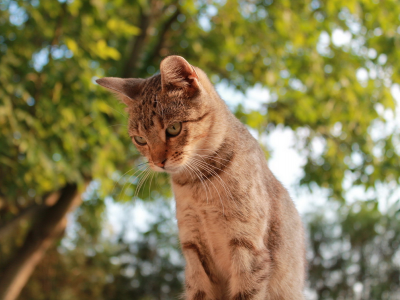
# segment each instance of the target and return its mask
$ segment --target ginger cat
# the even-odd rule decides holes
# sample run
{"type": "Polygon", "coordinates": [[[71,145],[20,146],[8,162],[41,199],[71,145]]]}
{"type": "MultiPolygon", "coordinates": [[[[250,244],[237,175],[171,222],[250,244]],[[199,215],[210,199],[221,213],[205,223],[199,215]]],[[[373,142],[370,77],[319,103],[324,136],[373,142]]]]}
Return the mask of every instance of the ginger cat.
{"type": "Polygon", "coordinates": [[[176,201],[176,213],[182,250],[186,260],[185,279],[185,300],[291,300],[304,299],[303,292],[306,265],[303,226],[298,213],[287,191],[269,170],[264,154],[259,145],[246,128],[230,111],[202,70],[192,66],[181,56],[169,56],[162,61],[159,74],[146,79],[101,78],[97,83],[115,92],[126,105],[129,116],[128,130],[133,142],[141,153],[146,156],[152,169],[156,171],[169,173],[176,201]]]}

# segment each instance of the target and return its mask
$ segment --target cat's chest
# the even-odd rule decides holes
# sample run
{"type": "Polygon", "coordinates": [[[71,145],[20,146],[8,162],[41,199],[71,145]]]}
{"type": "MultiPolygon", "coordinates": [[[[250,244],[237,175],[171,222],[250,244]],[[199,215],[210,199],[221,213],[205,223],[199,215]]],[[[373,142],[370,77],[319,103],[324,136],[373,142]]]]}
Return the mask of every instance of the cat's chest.
{"type": "Polygon", "coordinates": [[[183,190],[178,190],[174,189],[176,201],[176,213],[179,229],[179,235],[181,243],[194,243],[203,246],[202,251],[207,252],[214,262],[217,269],[222,272],[229,268],[229,242],[232,238],[232,234],[234,231],[233,224],[229,223],[224,215],[224,207],[219,203],[214,202],[200,201],[190,193],[183,190]]]}
{"type": "Polygon", "coordinates": [[[190,231],[193,233],[198,231],[202,238],[212,240],[215,238],[221,240],[221,235],[226,237],[228,228],[224,216],[224,208],[213,202],[208,203],[204,201],[200,201],[192,195],[187,193],[181,194],[176,192],[175,196],[176,202],[176,214],[179,226],[179,230],[183,232],[190,231]]]}

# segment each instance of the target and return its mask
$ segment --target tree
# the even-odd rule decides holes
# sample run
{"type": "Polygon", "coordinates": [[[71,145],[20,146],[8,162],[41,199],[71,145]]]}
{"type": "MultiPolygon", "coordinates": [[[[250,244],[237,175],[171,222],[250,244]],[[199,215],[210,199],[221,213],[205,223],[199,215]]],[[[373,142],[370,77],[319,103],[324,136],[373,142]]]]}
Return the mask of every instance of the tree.
{"type": "MultiPolygon", "coordinates": [[[[61,231],[57,230],[58,234],[47,234],[46,228],[55,226],[45,220],[50,220],[56,207],[71,207],[77,186],[82,193],[85,183],[101,177],[103,191],[111,191],[113,183],[111,176],[122,164],[134,162],[138,155],[130,145],[122,127],[109,126],[115,123],[124,123],[125,115],[119,112],[120,108],[114,108],[108,105],[109,96],[100,97],[91,78],[104,75],[104,66],[110,73],[119,71],[114,66],[122,55],[116,48],[108,45],[125,45],[132,41],[134,50],[142,36],[149,37],[148,30],[129,24],[126,19],[145,17],[151,7],[142,6],[138,3],[113,5],[77,1],[71,4],[54,1],[42,2],[7,1],[2,3],[0,20],[2,24],[2,59],[0,64],[1,106],[1,156],[0,175],[2,218],[4,228],[16,227],[7,224],[9,220],[14,220],[39,219],[44,221],[33,222],[25,242],[14,245],[22,247],[12,260],[4,255],[5,270],[12,270],[0,278],[1,298],[14,299],[25,282],[21,278],[27,279],[38,261],[38,251],[44,252],[61,231]],[[55,205],[46,210],[33,208],[45,206],[47,194],[60,194],[55,205]],[[28,251],[29,239],[32,235],[41,237],[37,242],[40,247],[28,251]],[[25,266],[17,266],[22,262],[18,253],[26,253],[25,266]],[[119,153],[126,153],[123,158],[119,153]],[[126,9],[134,14],[128,14],[126,9]],[[26,210],[32,211],[27,215],[26,210]]],[[[161,9],[174,8],[171,4],[153,0],[152,4],[161,9]]],[[[159,17],[154,21],[161,22],[174,16],[174,10],[159,17]]],[[[68,210],[64,209],[55,222],[61,223],[68,210]]],[[[128,47],[125,55],[128,60],[133,50],[128,47]]],[[[13,247],[5,250],[10,255],[15,252],[13,247]]]]}
{"type": "Polygon", "coordinates": [[[391,207],[384,213],[379,211],[377,203],[373,201],[358,201],[351,205],[342,206],[330,219],[321,213],[309,216],[309,227],[311,255],[309,266],[310,284],[316,292],[318,299],[395,299],[400,296],[400,283],[399,260],[395,257],[399,255],[400,235],[399,202],[391,207]]]}
{"type": "MultiPolygon", "coordinates": [[[[183,259],[180,253],[171,203],[159,199],[150,204],[153,216],[156,216],[147,229],[141,230],[134,228],[140,235],[135,241],[128,239],[124,230],[117,235],[103,232],[108,222],[100,209],[106,205],[92,183],[83,202],[74,214],[73,226],[80,229],[67,235],[63,242],[56,247],[52,247],[46,255],[46,259],[37,267],[27,285],[22,291],[20,299],[33,299],[37,300],[54,299],[62,300],[73,299],[117,299],[121,300],[138,299],[177,299],[182,290],[183,259]],[[96,218],[102,220],[96,224],[92,220],[96,218]]],[[[127,230],[129,225],[125,224],[127,230]]]]}
{"type": "MultiPolygon", "coordinates": [[[[399,183],[399,131],[392,121],[396,106],[390,90],[398,88],[400,69],[398,46],[400,42],[397,18],[400,12],[396,1],[390,0],[383,3],[351,0],[309,1],[301,2],[280,0],[208,2],[202,1],[116,1],[110,2],[81,0],[69,1],[8,1],[0,3],[0,222],[0,268],[17,271],[17,261],[34,232],[40,232],[38,243],[47,247],[40,248],[42,253],[61,235],[62,227],[53,235],[44,234],[51,224],[46,222],[56,207],[69,208],[84,190],[86,184],[94,180],[100,183],[100,197],[112,196],[119,201],[128,201],[139,182],[134,173],[139,158],[126,133],[126,115],[114,99],[94,84],[94,79],[101,76],[146,77],[156,73],[162,58],[169,54],[179,54],[206,71],[214,83],[225,82],[243,91],[257,83],[265,87],[271,92],[263,111],[251,111],[239,105],[235,113],[242,121],[262,134],[269,133],[278,126],[288,126],[297,133],[299,149],[307,156],[302,184],[311,188],[316,185],[325,189],[332,199],[345,204],[350,185],[374,192],[370,200],[377,203],[379,184],[395,191],[399,183]],[[322,153],[316,153],[314,143],[322,144],[322,153]],[[119,185],[118,176],[124,173],[128,174],[119,185]],[[386,131],[376,133],[377,125],[386,131]]],[[[23,274],[14,271],[14,276],[0,276],[0,296],[20,278],[29,278],[30,271],[23,274]]],[[[166,176],[158,176],[155,190],[161,198],[170,196],[166,176]]],[[[33,268],[40,260],[32,261],[37,250],[32,250],[27,260],[33,268]]],[[[60,225],[68,210],[64,208],[56,221],[60,225]]],[[[150,195],[146,186],[140,198],[147,199],[150,195]]]]}

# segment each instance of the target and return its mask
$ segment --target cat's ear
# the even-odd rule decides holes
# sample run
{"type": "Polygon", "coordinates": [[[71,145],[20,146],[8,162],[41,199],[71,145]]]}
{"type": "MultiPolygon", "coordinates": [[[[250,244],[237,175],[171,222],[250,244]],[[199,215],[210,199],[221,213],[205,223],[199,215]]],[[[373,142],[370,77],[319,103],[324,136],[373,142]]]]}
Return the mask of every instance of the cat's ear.
{"type": "Polygon", "coordinates": [[[199,87],[199,79],[194,67],[189,64],[183,57],[179,56],[168,56],[161,62],[160,69],[162,84],[162,90],[166,91],[170,89],[181,89],[187,92],[192,95],[198,91],[199,87]]]}
{"type": "Polygon", "coordinates": [[[142,86],[143,79],[137,78],[129,78],[123,79],[125,78],[109,77],[104,78],[98,79],[97,78],[96,83],[108,89],[117,94],[121,100],[127,105],[140,93],[142,86]]]}

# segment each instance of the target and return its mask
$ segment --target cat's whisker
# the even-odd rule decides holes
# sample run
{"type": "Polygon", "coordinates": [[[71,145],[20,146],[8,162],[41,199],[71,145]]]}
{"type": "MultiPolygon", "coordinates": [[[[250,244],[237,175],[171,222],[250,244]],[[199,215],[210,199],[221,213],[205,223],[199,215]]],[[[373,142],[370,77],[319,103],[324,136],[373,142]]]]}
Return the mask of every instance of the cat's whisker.
{"type": "MultiPolygon", "coordinates": [[[[191,149],[183,151],[184,153],[187,152],[200,150],[198,151],[210,151],[210,149],[191,149]]],[[[215,155],[219,158],[219,159],[224,160],[228,162],[230,162],[230,160],[225,159],[221,157],[220,156],[217,152],[217,150],[211,152],[215,155]]],[[[200,153],[199,155],[201,155],[200,153]]]]}
{"type": "MultiPolygon", "coordinates": [[[[219,192],[219,191],[215,184],[205,175],[204,174],[200,169],[198,164],[195,161],[194,165],[198,167],[196,168],[199,173],[204,177],[212,184],[214,188],[217,193],[220,200],[221,206],[222,206],[223,216],[225,216],[225,211],[223,201],[220,193],[219,192]]],[[[211,191],[210,192],[211,194],[211,191]]]]}
{"type": "Polygon", "coordinates": [[[151,187],[155,172],[152,172],[152,173],[149,186],[149,198],[152,198],[150,197],[151,195],[151,187]]]}
{"type": "MultiPolygon", "coordinates": [[[[199,168],[196,169],[213,185],[216,191],[219,196],[220,202],[222,207],[223,213],[224,217],[225,216],[225,212],[223,202],[220,194],[214,183],[206,176],[203,174],[199,168]]],[[[194,165],[198,167],[198,166],[195,161],[194,164],[194,165]]]]}
{"type": "Polygon", "coordinates": [[[184,171],[186,171],[191,177],[193,181],[194,179],[193,175],[188,168],[188,166],[186,165],[181,166],[183,167],[184,171]]]}
{"type": "Polygon", "coordinates": [[[112,190],[111,193],[112,194],[115,188],[120,181],[126,174],[135,169],[135,167],[132,168],[123,174],[114,185],[112,190]]]}
{"type": "MultiPolygon", "coordinates": [[[[236,178],[235,177],[232,173],[229,172],[212,165],[207,162],[203,159],[203,162],[208,166],[211,168],[214,168],[219,170],[219,171],[223,172],[228,175],[232,177],[232,178],[236,178]]],[[[221,164],[222,166],[226,167],[226,165],[222,164],[214,159],[210,158],[208,158],[216,162],[221,164]]],[[[198,156],[202,158],[204,158],[201,155],[197,154],[196,155],[198,156]]],[[[246,191],[245,194],[249,197],[248,193],[246,191]]],[[[225,185],[228,185],[225,183],[224,181],[225,185]]],[[[217,173],[216,175],[218,175],[217,173]]]]}
{"type": "MultiPolygon", "coordinates": [[[[200,179],[203,184],[207,187],[206,194],[207,199],[207,203],[209,202],[208,197],[207,190],[210,195],[210,196],[212,200],[212,196],[210,188],[208,182],[203,179],[205,179],[211,182],[210,179],[207,178],[201,171],[196,164],[195,166],[194,164],[193,168],[195,168],[197,172],[201,174],[200,177],[202,178],[200,179]]],[[[214,187],[215,189],[215,186],[214,187]]]]}
{"type": "MultiPolygon", "coordinates": [[[[235,176],[231,173],[223,169],[221,169],[217,167],[210,164],[204,160],[204,157],[207,157],[199,154],[195,154],[195,155],[200,157],[206,165],[211,166],[209,167],[217,169],[222,172],[223,172],[228,175],[232,178],[235,178],[235,176]]],[[[225,167],[227,166],[224,164],[223,164],[215,159],[210,157],[207,158],[210,159],[220,164],[225,167]]],[[[248,193],[246,192],[245,191],[245,195],[249,197],[248,193]]]]}
{"type": "Polygon", "coordinates": [[[204,183],[202,181],[190,167],[191,166],[185,165],[183,165],[183,167],[184,171],[188,173],[193,181],[196,179],[193,176],[193,172],[197,178],[202,182],[200,183],[204,183]]]}
{"type": "Polygon", "coordinates": [[[207,165],[207,163],[200,161],[194,158],[193,158],[198,164],[209,172],[213,172],[211,173],[219,180],[222,187],[224,188],[226,196],[229,198],[236,204],[236,203],[233,198],[233,196],[229,188],[219,175],[211,167],[207,165]],[[228,194],[229,191],[229,196],[228,194]]]}
{"type": "MultiPolygon", "coordinates": [[[[209,159],[219,164],[224,167],[226,167],[226,164],[224,164],[210,156],[202,155],[198,154],[194,154],[194,155],[199,157],[202,158],[203,161],[208,164],[204,159],[205,158],[209,159]]],[[[227,172],[227,171],[220,169],[215,166],[214,167],[220,170],[221,171],[222,171],[231,176],[233,176],[233,174],[227,172]]]]}
{"type": "Polygon", "coordinates": [[[226,159],[225,159],[218,157],[217,157],[210,155],[203,155],[196,153],[193,155],[197,155],[202,157],[203,158],[208,158],[213,160],[218,163],[219,163],[225,167],[226,167],[226,165],[216,159],[227,161],[225,162],[229,163],[231,161],[226,159]]]}
{"type": "MultiPolygon", "coordinates": [[[[200,177],[202,176],[197,175],[197,173],[195,169],[190,166],[190,164],[186,164],[185,166],[184,164],[184,168],[189,168],[188,170],[188,172],[190,168],[192,171],[200,181],[204,187],[207,187],[203,189],[205,190],[206,193],[207,201],[208,204],[208,193],[207,195],[208,186],[206,182],[204,182],[203,178],[200,177]]],[[[194,179],[190,171],[189,173],[192,177],[192,179],[194,179]]],[[[210,195],[211,197],[211,194],[210,195]]]]}
{"type": "Polygon", "coordinates": [[[147,168],[144,175],[142,177],[138,185],[137,186],[133,200],[134,199],[136,199],[136,198],[139,194],[139,192],[141,188],[144,184],[151,172],[151,171],[150,167],[147,167],[147,168]]]}
{"type": "MultiPolygon", "coordinates": [[[[209,172],[212,172],[220,182],[221,186],[224,188],[226,196],[231,199],[234,204],[238,209],[239,207],[234,199],[229,187],[226,182],[224,182],[222,178],[209,166],[206,162],[202,163],[202,165],[201,162],[197,160],[199,164],[201,164],[202,166],[204,168],[209,172]],[[229,195],[228,193],[229,191],[229,195]]],[[[221,171],[223,171],[222,169],[221,171]]]]}
{"type": "Polygon", "coordinates": [[[227,198],[232,200],[231,202],[238,208],[239,208],[235,200],[234,199],[232,194],[228,186],[216,172],[207,166],[206,166],[199,161],[197,161],[198,165],[200,166],[207,171],[211,173],[215,176],[215,178],[219,180],[220,184],[224,190],[225,194],[227,197],[227,198]]]}
{"type": "Polygon", "coordinates": [[[128,116],[122,113],[116,109],[106,103],[105,102],[106,105],[116,112],[117,112],[123,116],[124,116],[124,118],[128,119],[128,116]]]}
{"type": "Polygon", "coordinates": [[[193,165],[192,167],[188,165],[188,167],[192,168],[195,174],[199,179],[202,185],[203,186],[206,193],[207,204],[209,203],[208,192],[210,195],[210,197],[212,197],[211,192],[209,188],[208,183],[204,181],[203,177],[202,179],[203,174],[200,171],[201,175],[198,175],[199,170],[197,170],[193,165]]]}
{"type": "Polygon", "coordinates": [[[191,164],[187,164],[183,165],[184,169],[185,167],[191,176],[192,178],[193,181],[194,179],[192,174],[194,174],[202,183],[202,180],[195,171],[193,167],[191,166],[189,165],[191,164]],[[193,172],[190,172],[191,171],[193,172]]]}
{"type": "Polygon", "coordinates": [[[152,169],[149,168],[147,171],[147,173],[144,177],[143,183],[142,183],[141,187],[143,187],[145,183],[150,177],[150,175],[154,174],[153,173],[152,169]]]}
{"type": "MultiPolygon", "coordinates": [[[[210,193],[210,197],[212,196],[210,190],[209,192],[209,188],[206,182],[204,182],[202,178],[197,173],[195,169],[193,168],[188,164],[184,166],[187,167],[193,170],[194,173],[198,178],[202,184],[204,188],[206,193],[207,203],[208,204],[209,202],[208,193],[210,193]]],[[[203,173],[202,175],[204,176],[203,173]]]]}
{"type": "MultiPolygon", "coordinates": [[[[213,165],[212,165],[204,160],[202,156],[198,155],[196,155],[200,157],[203,160],[199,160],[194,157],[192,159],[201,163],[206,167],[208,168],[208,170],[213,172],[213,174],[218,175],[214,169],[216,169],[227,174],[228,175],[234,177],[231,173],[226,172],[226,171],[219,168],[213,165]]],[[[224,164],[223,166],[225,166],[224,164]]]]}
{"type": "Polygon", "coordinates": [[[203,158],[206,158],[211,159],[225,167],[227,167],[225,166],[227,165],[222,162],[218,160],[223,160],[227,162],[225,163],[229,163],[230,161],[231,160],[224,159],[220,157],[211,155],[208,155],[196,153],[191,153],[191,155],[194,155],[199,156],[203,158]]]}
{"type": "MultiPolygon", "coordinates": [[[[128,187],[133,183],[130,183],[131,178],[137,173],[140,171],[143,172],[147,169],[143,170],[141,170],[140,168],[130,176],[127,181],[123,186],[118,198],[118,201],[121,200],[121,196],[123,193],[125,189],[125,186],[129,183],[131,184],[128,187]]],[[[139,176],[143,174],[142,173],[137,176],[138,178],[139,176]]],[[[122,176],[120,179],[121,181],[122,176]]],[[[124,176],[126,174],[125,172],[124,176]]]]}
{"type": "Polygon", "coordinates": [[[145,164],[149,164],[149,162],[142,162],[144,163],[140,163],[138,166],[138,167],[144,165],[145,164]]]}
{"type": "Polygon", "coordinates": [[[153,172],[154,175],[155,173],[155,177],[154,180],[157,187],[157,181],[159,177],[160,172],[153,172]]]}
{"type": "Polygon", "coordinates": [[[136,198],[143,183],[145,179],[149,172],[149,170],[147,169],[140,175],[142,175],[136,186],[135,192],[133,198],[134,201],[136,201],[136,198]]]}
{"type": "Polygon", "coordinates": [[[138,179],[140,175],[141,176],[139,180],[137,182],[134,196],[133,197],[134,202],[136,197],[136,196],[138,188],[139,188],[143,180],[143,179],[148,172],[148,168],[146,168],[138,177],[138,179]]]}

